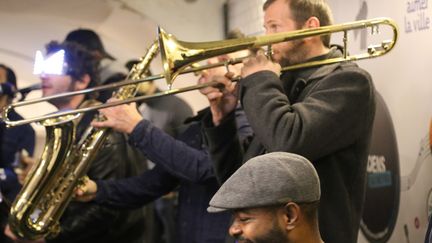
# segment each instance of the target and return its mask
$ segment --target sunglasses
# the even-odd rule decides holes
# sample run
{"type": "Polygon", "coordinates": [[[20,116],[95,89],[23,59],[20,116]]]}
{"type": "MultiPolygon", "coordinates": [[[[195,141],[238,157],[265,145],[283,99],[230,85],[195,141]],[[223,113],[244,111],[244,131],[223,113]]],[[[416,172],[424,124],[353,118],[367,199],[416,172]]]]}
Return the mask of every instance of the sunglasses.
{"type": "Polygon", "coordinates": [[[37,75],[46,74],[61,75],[65,75],[67,70],[67,64],[64,59],[65,55],[65,51],[64,50],[60,50],[46,57],[43,56],[42,52],[38,50],[35,55],[35,61],[34,65],[33,74],[37,75]]]}

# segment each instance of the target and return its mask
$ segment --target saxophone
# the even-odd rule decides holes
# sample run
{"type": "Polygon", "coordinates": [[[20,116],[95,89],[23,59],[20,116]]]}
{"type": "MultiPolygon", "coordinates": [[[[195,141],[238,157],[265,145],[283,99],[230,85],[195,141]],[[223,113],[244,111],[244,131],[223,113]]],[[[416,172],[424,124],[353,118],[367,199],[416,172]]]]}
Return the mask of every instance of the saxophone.
{"type": "MultiPolygon", "coordinates": [[[[22,238],[33,240],[44,237],[53,238],[61,231],[59,220],[65,209],[73,197],[75,188],[86,174],[91,162],[108,134],[108,128],[94,128],[90,126],[86,129],[78,143],[74,144],[78,121],[82,114],[78,114],[49,119],[40,122],[46,128],[46,142],[40,159],[34,165],[28,175],[21,190],[12,205],[9,217],[9,225],[14,234],[22,238]]],[[[158,43],[154,42],[137,64],[132,69],[127,78],[134,80],[140,79],[147,74],[151,62],[159,51],[158,43]]],[[[139,84],[130,84],[122,87],[112,96],[121,100],[136,96],[139,84]]],[[[93,119],[105,119],[99,115],[93,119]]]]}

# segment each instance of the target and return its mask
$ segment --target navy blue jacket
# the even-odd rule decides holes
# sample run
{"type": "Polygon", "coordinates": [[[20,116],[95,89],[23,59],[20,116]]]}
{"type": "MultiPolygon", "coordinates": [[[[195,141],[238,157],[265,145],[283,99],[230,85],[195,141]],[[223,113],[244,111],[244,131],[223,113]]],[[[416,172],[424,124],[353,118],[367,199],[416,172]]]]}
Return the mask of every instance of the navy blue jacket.
{"type": "MultiPolygon", "coordinates": [[[[175,139],[153,126],[148,120],[142,120],[135,128],[129,137],[129,142],[138,148],[157,165],[151,170],[145,172],[139,176],[113,181],[98,181],[98,191],[95,201],[118,208],[129,208],[138,207],[154,200],[179,187],[179,197],[177,231],[177,243],[199,243],[203,242],[210,243],[219,243],[224,241],[229,226],[230,218],[230,212],[211,214],[206,211],[209,201],[219,187],[207,149],[204,145],[201,133],[201,124],[198,120],[191,122],[186,130],[175,139]]],[[[242,111],[238,111],[239,132],[243,136],[251,135],[251,130],[242,111]]]]}
{"type": "MultiPolygon", "coordinates": [[[[27,150],[29,156],[33,156],[35,144],[35,133],[30,124],[8,128],[2,127],[3,135],[1,143],[1,152],[0,169],[3,169],[0,178],[0,189],[8,199],[12,201],[21,188],[16,175],[13,169],[18,165],[17,155],[23,150],[27,150]]],[[[24,118],[12,109],[9,114],[10,120],[20,120],[24,118]]]]}

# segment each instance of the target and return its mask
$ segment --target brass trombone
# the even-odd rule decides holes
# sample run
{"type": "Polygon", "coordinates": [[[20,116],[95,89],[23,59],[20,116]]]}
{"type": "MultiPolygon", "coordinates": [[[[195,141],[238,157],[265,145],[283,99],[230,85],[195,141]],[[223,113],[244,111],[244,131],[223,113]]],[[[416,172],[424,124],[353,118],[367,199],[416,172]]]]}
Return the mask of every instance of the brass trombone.
{"type": "Polygon", "coordinates": [[[167,33],[162,29],[158,27],[158,40],[162,62],[163,69],[163,73],[135,80],[127,80],[120,82],[79,91],[70,92],[26,101],[18,102],[10,105],[4,109],[2,115],[7,126],[17,126],[29,123],[43,121],[49,119],[81,113],[138,101],[196,90],[205,87],[218,85],[218,82],[212,82],[184,87],[175,89],[170,89],[175,78],[180,74],[195,72],[215,67],[240,63],[244,58],[233,59],[225,62],[197,67],[192,66],[198,62],[213,57],[246,49],[261,47],[281,42],[290,41],[315,36],[327,35],[338,32],[343,32],[343,56],[341,57],[298,64],[282,68],[282,72],[290,70],[349,61],[354,61],[372,58],[384,55],[394,48],[398,38],[398,28],[396,23],[390,18],[376,18],[374,19],[357,21],[335,25],[325,26],[312,29],[303,29],[295,31],[274,34],[262,36],[218,41],[193,43],[193,42],[178,41],[173,35],[167,33]],[[150,81],[165,78],[170,90],[168,90],[151,95],[135,97],[119,101],[107,103],[79,109],[35,117],[17,121],[12,121],[8,119],[7,114],[13,108],[32,104],[59,98],[117,88],[122,86],[127,85],[150,81]],[[393,39],[383,41],[379,44],[369,46],[367,52],[354,55],[348,55],[348,36],[347,32],[351,30],[371,28],[372,33],[376,33],[380,25],[385,25],[390,27],[393,32],[393,39]]]}

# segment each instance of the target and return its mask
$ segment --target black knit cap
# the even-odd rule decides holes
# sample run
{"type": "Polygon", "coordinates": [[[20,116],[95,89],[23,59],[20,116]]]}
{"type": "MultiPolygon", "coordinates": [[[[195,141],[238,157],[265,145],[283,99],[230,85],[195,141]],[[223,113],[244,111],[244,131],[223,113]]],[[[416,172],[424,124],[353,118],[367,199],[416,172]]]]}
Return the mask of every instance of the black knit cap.
{"type": "Polygon", "coordinates": [[[112,55],[107,52],[106,51],[99,36],[93,30],[87,29],[78,29],[71,31],[66,37],[65,41],[70,42],[75,42],[80,44],[86,47],[88,50],[93,51],[99,51],[102,55],[103,58],[107,58],[113,60],[117,60],[112,55]]]}

